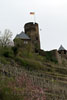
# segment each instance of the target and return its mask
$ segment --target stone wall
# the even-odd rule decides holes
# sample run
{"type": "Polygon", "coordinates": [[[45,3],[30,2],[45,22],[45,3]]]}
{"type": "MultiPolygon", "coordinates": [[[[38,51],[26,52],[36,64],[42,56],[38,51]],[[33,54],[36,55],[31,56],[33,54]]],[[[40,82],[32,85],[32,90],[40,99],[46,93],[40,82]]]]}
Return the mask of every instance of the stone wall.
{"type": "Polygon", "coordinates": [[[58,62],[60,65],[62,62],[62,60],[60,55],[57,50],[53,50],[49,51],[39,50],[39,54],[45,57],[46,59],[46,60],[54,62],[58,62]]]}

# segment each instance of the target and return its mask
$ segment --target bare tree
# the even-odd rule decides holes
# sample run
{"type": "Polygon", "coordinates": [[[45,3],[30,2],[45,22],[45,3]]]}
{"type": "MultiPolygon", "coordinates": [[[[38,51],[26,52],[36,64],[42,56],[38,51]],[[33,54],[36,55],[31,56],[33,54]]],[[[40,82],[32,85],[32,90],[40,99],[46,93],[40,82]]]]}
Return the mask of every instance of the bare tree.
{"type": "MultiPolygon", "coordinates": [[[[2,47],[7,46],[10,44],[12,36],[12,32],[10,30],[6,29],[5,29],[4,33],[0,36],[0,44],[2,47]]],[[[1,34],[1,33],[0,32],[0,34],[1,34]]]]}

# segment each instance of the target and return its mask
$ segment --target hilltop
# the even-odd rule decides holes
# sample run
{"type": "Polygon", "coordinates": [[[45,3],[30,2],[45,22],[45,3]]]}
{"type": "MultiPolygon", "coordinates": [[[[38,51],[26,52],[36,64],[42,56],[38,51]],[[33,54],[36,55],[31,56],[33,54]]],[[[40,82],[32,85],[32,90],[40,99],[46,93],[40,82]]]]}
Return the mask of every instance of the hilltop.
{"type": "Polygon", "coordinates": [[[62,63],[58,63],[58,62],[55,56],[54,55],[53,51],[48,52],[44,51],[43,51],[45,55],[42,55],[42,52],[39,53],[29,52],[27,50],[22,52],[20,51],[19,50],[18,55],[16,51],[15,52],[16,48],[12,47],[0,47],[0,81],[0,99],[3,100],[66,100],[67,98],[67,88],[66,90],[67,84],[67,59],[64,57],[60,58],[62,59],[62,63]]]}
{"type": "Polygon", "coordinates": [[[40,45],[39,28],[37,23],[35,23],[29,22],[31,23],[26,23],[24,26],[24,32],[22,31],[19,35],[18,33],[14,39],[14,46],[9,45],[11,37],[12,36],[10,31],[8,30],[6,30],[4,35],[1,37],[0,38],[0,100],[67,100],[67,88],[66,90],[67,84],[67,50],[61,45],[59,49],[60,50],[55,50],[47,51],[41,50],[40,45]]]}

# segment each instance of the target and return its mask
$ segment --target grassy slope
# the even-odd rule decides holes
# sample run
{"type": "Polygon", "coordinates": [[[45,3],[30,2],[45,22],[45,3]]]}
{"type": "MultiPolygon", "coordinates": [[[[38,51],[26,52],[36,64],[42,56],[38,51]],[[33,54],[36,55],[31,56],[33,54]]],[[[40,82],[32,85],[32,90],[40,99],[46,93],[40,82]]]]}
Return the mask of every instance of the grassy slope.
{"type": "MultiPolygon", "coordinates": [[[[0,55],[0,81],[1,79],[0,84],[0,99],[3,100],[29,100],[27,99],[31,100],[32,97],[32,100],[37,100],[36,96],[37,97],[39,97],[39,99],[42,98],[38,96],[43,95],[42,97],[45,98],[44,96],[46,96],[46,100],[67,100],[67,87],[66,89],[67,85],[67,60],[65,59],[63,59],[63,62],[60,66],[57,62],[56,64],[53,62],[46,60],[46,58],[38,55],[39,54],[28,54],[30,55],[23,54],[23,56],[21,57],[19,56],[15,57],[11,55],[8,56],[10,57],[5,57],[2,55],[0,55]],[[42,88],[44,92],[44,94],[40,94],[40,92],[38,92],[35,91],[34,90],[38,90],[39,91],[39,88],[42,88]],[[21,76],[25,76],[21,78],[20,76],[21,76]],[[37,94],[35,97],[35,93],[37,94]],[[34,92],[31,91],[33,90],[34,91],[34,92]],[[30,87],[29,85],[30,82],[30,87]],[[20,95],[17,94],[22,94],[20,95]],[[18,81],[19,79],[19,83],[18,81]],[[34,94],[34,98],[33,96],[34,94]],[[20,80],[19,78],[20,77],[20,80]],[[27,80],[24,80],[25,79],[27,80]],[[23,80],[25,81],[22,81],[23,80]]],[[[45,100],[44,98],[43,100],[45,100]]]]}

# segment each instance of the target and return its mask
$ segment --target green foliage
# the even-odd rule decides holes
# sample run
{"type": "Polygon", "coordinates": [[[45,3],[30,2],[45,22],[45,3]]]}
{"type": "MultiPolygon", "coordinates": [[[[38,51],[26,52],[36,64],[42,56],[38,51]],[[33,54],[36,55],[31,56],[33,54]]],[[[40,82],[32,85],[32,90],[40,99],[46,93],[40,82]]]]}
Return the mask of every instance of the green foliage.
{"type": "Polygon", "coordinates": [[[19,57],[18,56],[15,60],[20,64],[26,68],[26,69],[31,70],[41,70],[39,69],[44,70],[44,66],[39,62],[31,59],[27,59],[19,57]]]}
{"type": "Polygon", "coordinates": [[[45,56],[46,60],[51,61],[57,63],[57,61],[56,56],[55,56],[53,51],[48,51],[44,52],[45,54],[45,56]]]}
{"type": "Polygon", "coordinates": [[[2,56],[6,57],[10,58],[8,57],[13,58],[14,56],[14,55],[13,51],[11,47],[0,47],[0,54],[1,58],[2,56]]]}
{"type": "Polygon", "coordinates": [[[15,47],[12,47],[13,52],[15,56],[18,54],[18,47],[14,46],[15,47]]]}
{"type": "Polygon", "coordinates": [[[52,61],[50,62],[58,63],[56,56],[56,50],[49,51],[39,50],[39,55],[43,56],[45,61],[52,61]]]}
{"type": "Polygon", "coordinates": [[[9,62],[6,58],[5,60],[5,57],[0,57],[0,63],[7,64],[9,64],[9,62]]]}
{"type": "Polygon", "coordinates": [[[9,58],[10,59],[14,59],[14,53],[11,47],[0,47],[0,62],[4,64],[10,64],[9,58]]]}
{"type": "Polygon", "coordinates": [[[33,59],[39,61],[44,61],[45,60],[44,57],[39,55],[40,54],[30,52],[28,56],[28,58],[33,59]]]}
{"type": "Polygon", "coordinates": [[[0,99],[3,100],[21,100],[22,99],[23,100],[23,98],[20,98],[22,97],[16,94],[13,94],[13,93],[12,89],[11,89],[7,87],[2,87],[2,89],[0,89],[0,99]]]}

